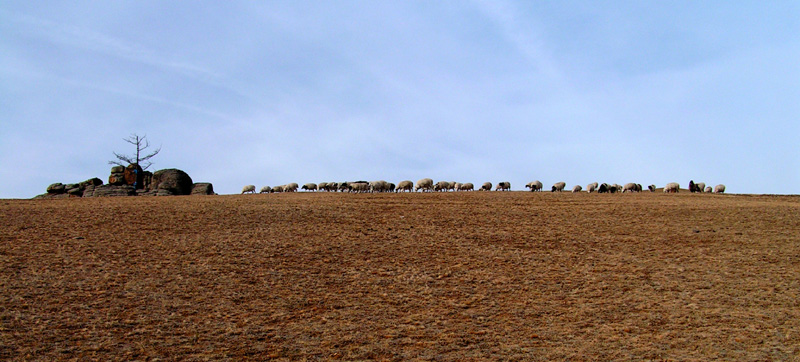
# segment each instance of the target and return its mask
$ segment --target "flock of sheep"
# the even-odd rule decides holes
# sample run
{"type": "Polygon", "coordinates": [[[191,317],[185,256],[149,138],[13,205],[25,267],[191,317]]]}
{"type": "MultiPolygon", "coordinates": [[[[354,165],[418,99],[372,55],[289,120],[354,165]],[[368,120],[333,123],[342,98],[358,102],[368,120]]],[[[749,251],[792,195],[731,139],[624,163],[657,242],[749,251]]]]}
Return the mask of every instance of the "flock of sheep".
{"type": "MultiPolygon", "coordinates": [[[[308,183],[300,187],[296,182],[273,187],[265,186],[260,189],[260,193],[295,192],[299,189],[306,191],[346,192],[357,193],[395,192],[472,191],[476,189],[472,183],[464,183],[444,181],[434,182],[429,178],[420,179],[416,184],[409,180],[405,180],[396,184],[385,181],[328,182],[318,183],[308,183]]],[[[624,185],[593,182],[586,186],[586,192],[610,193],[643,192],[642,184],[628,183],[624,185]]],[[[725,185],[720,184],[712,188],[704,183],[696,183],[692,179],[689,183],[689,192],[725,193],[725,185]]],[[[673,182],[667,184],[663,189],[663,193],[676,193],[680,191],[680,184],[673,182]]],[[[543,184],[537,180],[524,185],[531,191],[543,191],[543,184]]],[[[494,191],[508,191],[512,188],[510,182],[505,181],[497,184],[494,191]]],[[[562,192],[566,187],[566,182],[557,182],[551,188],[551,192],[562,192]]],[[[491,182],[484,182],[477,191],[491,191],[493,186],[491,182]]],[[[256,185],[248,185],[243,188],[242,193],[256,193],[256,185]]],[[[576,185],[571,189],[573,193],[583,191],[583,186],[576,185]]],[[[651,192],[656,192],[656,185],[650,185],[646,188],[651,192]]]]}

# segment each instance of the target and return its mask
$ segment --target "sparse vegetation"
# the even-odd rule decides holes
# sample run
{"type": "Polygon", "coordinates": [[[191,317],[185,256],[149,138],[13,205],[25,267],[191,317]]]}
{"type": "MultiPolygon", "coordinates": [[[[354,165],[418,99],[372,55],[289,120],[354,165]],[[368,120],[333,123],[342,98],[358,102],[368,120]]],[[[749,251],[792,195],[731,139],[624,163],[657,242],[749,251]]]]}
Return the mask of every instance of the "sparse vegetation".
{"type": "Polygon", "coordinates": [[[0,360],[432,360],[453,361],[476,360],[679,360],[797,360],[800,353],[800,197],[645,193],[614,195],[511,192],[379,194],[293,193],[272,195],[165,198],[109,198],[42,200],[0,200],[0,360]]]}

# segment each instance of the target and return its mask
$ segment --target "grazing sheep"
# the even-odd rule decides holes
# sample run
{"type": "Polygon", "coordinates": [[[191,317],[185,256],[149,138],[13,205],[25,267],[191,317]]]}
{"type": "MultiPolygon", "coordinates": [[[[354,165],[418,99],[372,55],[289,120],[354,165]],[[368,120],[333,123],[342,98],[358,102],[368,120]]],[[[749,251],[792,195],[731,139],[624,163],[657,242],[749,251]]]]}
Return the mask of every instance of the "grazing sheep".
{"type": "Polygon", "coordinates": [[[359,181],[357,182],[349,182],[347,186],[349,192],[354,193],[362,193],[369,192],[370,190],[370,186],[368,182],[363,182],[359,181]]]}
{"type": "Polygon", "coordinates": [[[623,193],[628,192],[636,192],[636,184],[632,183],[628,183],[624,185],[622,191],[623,193]]]}
{"type": "Polygon", "coordinates": [[[316,191],[318,186],[316,185],[318,184],[310,183],[306,183],[308,184],[304,184],[302,187],[303,190],[312,191],[316,191]]]}
{"type": "Polygon", "coordinates": [[[723,184],[720,184],[715,186],[713,192],[716,193],[724,193],[726,188],[727,187],[723,184]]]}
{"type": "Polygon", "coordinates": [[[388,182],[383,180],[369,182],[370,192],[384,192],[388,191],[389,187],[389,183],[388,182]]]}
{"type": "Polygon", "coordinates": [[[328,183],[326,182],[322,182],[318,184],[317,189],[320,191],[329,191],[328,188],[328,183]]]}
{"type": "Polygon", "coordinates": [[[664,193],[678,193],[680,188],[679,184],[675,182],[673,182],[666,184],[666,186],[664,188],[664,193]]]}
{"type": "Polygon", "coordinates": [[[484,182],[479,190],[480,191],[491,191],[492,187],[492,183],[490,182],[484,182]]]}
{"type": "Polygon", "coordinates": [[[414,185],[412,181],[408,180],[405,180],[398,183],[395,191],[397,192],[401,192],[405,191],[412,192],[413,190],[414,185]]]}
{"type": "Polygon", "coordinates": [[[464,183],[460,185],[459,190],[462,191],[473,191],[474,189],[474,185],[471,183],[464,183]]]}
{"type": "Polygon", "coordinates": [[[271,193],[279,193],[284,192],[284,190],[285,186],[281,185],[282,186],[276,186],[272,188],[271,193]]]}
{"type": "Polygon", "coordinates": [[[697,192],[702,193],[705,191],[706,185],[704,182],[700,182],[695,184],[697,191],[697,192]]]}
{"type": "Polygon", "coordinates": [[[543,185],[540,181],[536,180],[536,181],[529,182],[525,187],[530,189],[531,192],[538,191],[542,191],[543,187],[543,185]]]}
{"type": "Polygon", "coordinates": [[[638,192],[642,192],[643,190],[643,188],[641,184],[636,184],[636,191],[638,192]]]}
{"type": "Polygon", "coordinates": [[[434,190],[437,191],[442,191],[447,192],[450,188],[450,182],[446,181],[438,181],[434,186],[434,190]]]}
{"type": "Polygon", "coordinates": [[[551,188],[551,192],[562,192],[566,186],[566,183],[564,182],[556,182],[551,188]]]}
{"type": "Polygon", "coordinates": [[[689,191],[692,193],[697,192],[695,184],[693,180],[690,180],[688,187],[689,191]]]}
{"type": "Polygon", "coordinates": [[[511,187],[510,182],[504,181],[506,182],[499,182],[496,188],[496,192],[497,190],[504,191],[509,191],[511,187]]]}
{"type": "Polygon", "coordinates": [[[269,186],[264,186],[260,189],[260,193],[268,193],[272,192],[272,188],[269,186]]]}
{"type": "Polygon", "coordinates": [[[454,186],[454,190],[456,191],[460,191],[461,189],[462,183],[458,182],[457,182],[452,186],[454,186]]]}
{"type": "Polygon", "coordinates": [[[582,191],[582,186],[578,185],[575,185],[572,190],[573,193],[576,193],[582,191]]]}
{"type": "Polygon", "coordinates": [[[612,185],[610,189],[611,193],[620,192],[622,191],[622,186],[616,183],[612,185]]]}
{"type": "Polygon", "coordinates": [[[656,192],[656,186],[651,184],[651,185],[648,186],[648,190],[651,192],[656,192]]]}
{"type": "Polygon", "coordinates": [[[433,180],[429,178],[424,178],[419,180],[418,180],[416,185],[414,191],[423,190],[423,192],[428,191],[432,191],[433,189],[433,180]]]}
{"type": "Polygon", "coordinates": [[[707,193],[711,193],[713,191],[711,186],[707,186],[705,189],[706,194],[707,193]]]}
{"type": "Polygon", "coordinates": [[[241,194],[250,193],[256,194],[255,193],[255,185],[247,185],[243,187],[241,194]]]}
{"type": "Polygon", "coordinates": [[[590,193],[597,191],[598,185],[598,183],[596,182],[594,182],[587,185],[587,192],[590,193]]]}
{"type": "Polygon", "coordinates": [[[609,187],[610,187],[607,183],[602,183],[599,187],[598,189],[598,193],[608,193],[609,191],[609,187]]]}
{"type": "Polygon", "coordinates": [[[298,189],[299,185],[296,183],[290,183],[286,185],[284,185],[284,192],[296,192],[298,189]]]}

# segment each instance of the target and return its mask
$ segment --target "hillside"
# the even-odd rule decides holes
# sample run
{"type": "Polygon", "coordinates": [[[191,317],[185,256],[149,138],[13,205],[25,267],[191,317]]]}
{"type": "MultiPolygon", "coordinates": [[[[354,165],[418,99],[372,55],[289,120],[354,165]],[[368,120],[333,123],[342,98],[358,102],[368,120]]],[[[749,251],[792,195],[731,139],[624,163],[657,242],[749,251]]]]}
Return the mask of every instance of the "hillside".
{"type": "Polygon", "coordinates": [[[333,360],[698,360],[792,360],[800,356],[800,197],[692,194],[592,194],[509,192],[374,194],[302,193],[226,196],[140,197],[43,200],[0,200],[0,359],[13,360],[333,360]]]}

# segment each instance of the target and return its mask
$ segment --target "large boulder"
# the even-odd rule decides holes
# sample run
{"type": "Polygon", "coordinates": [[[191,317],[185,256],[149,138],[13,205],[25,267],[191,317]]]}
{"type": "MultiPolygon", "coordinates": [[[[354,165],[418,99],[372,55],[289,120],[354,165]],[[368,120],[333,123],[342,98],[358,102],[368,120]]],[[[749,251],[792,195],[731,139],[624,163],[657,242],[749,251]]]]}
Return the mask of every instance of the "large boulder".
{"type": "Polygon", "coordinates": [[[182,170],[174,169],[163,169],[153,173],[151,182],[150,183],[150,190],[158,190],[158,195],[191,195],[194,184],[190,176],[182,170]]]}
{"type": "Polygon", "coordinates": [[[135,196],[136,192],[133,186],[127,185],[101,185],[97,186],[91,185],[84,190],[83,197],[101,197],[124,196],[135,196]]]}
{"type": "Polygon", "coordinates": [[[48,194],[61,194],[65,192],[66,190],[66,186],[61,183],[55,183],[50,185],[49,185],[46,190],[48,194]]]}
{"type": "Polygon", "coordinates": [[[144,170],[137,164],[130,164],[124,168],[123,174],[124,184],[129,185],[135,186],[136,189],[140,189],[144,188],[143,178],[144,174],[144,170]]]}
{"type": "Polygon", "coordinates": [[[195,183],[192,189],[191,195],[214,195],[213,187],[211,183],[195,183]]]}

